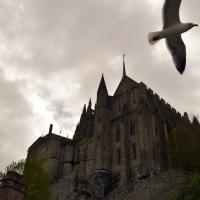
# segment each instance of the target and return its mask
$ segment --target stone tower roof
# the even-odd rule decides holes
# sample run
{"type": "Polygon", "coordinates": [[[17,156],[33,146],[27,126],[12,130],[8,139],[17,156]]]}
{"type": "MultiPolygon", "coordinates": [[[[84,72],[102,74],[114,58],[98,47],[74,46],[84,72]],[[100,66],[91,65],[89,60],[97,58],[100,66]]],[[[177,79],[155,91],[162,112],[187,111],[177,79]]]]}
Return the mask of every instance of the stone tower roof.
{"type": "Polygon", "coordinates": [[[97,93],[98,94],[108,94],[107,88],[106,85],[104,78],[104,77],[103,73],[101,79],[97,93]]]}

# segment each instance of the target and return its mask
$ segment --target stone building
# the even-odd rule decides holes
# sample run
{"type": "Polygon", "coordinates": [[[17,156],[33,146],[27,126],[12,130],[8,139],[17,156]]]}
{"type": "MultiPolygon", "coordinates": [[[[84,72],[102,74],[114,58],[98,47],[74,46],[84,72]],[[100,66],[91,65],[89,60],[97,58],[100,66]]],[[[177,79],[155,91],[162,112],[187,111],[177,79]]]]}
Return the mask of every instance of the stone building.
{"type": "Polygon", "coordinates": [[[0,199],[3,200],[22,200],[24,199],[24,195],[25,187],[23,183],[23,179],[22,175],[19,174],[15,172],[11,171],[9,171],[5,177],[1,180],[0,181],[0,199]]]}
{"type": "Polygon", "coordinates": [[[138,83],[126,75],[125,63],[123,63],[123,73],[122,78],[114,94],[109,96],[103,74],[97,91],[97,97],[95,105],[93,110],[91,99],[88,106],[84,105],[83,110],[75,131],[73,139],[69,139],[52,133],[52,124],[50,127],[49,133],[45,136],[41,137],[34,142],[28,150],[28,155],[36,158],[42,161],[43,166],[47,171],[52,182],[58,181],[61,178],[74,173],[85,176],[88,176],[98,171],[110,172],[115,179],[122,185],[126,184],[136,179],[141,179],[152,175],[164,170],[168,169],[168,162],[166,146],[166,142],[171,129],[179,125],[191,125],[186,112],[183,116],[156,94],[142,82],[138,83]]]}

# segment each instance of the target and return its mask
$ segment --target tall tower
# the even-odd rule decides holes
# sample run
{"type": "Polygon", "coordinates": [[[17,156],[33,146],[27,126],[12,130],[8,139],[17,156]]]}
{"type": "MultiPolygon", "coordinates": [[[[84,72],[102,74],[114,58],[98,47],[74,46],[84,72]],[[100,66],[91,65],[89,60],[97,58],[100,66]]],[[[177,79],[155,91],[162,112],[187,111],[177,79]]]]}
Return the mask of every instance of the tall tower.
{"type": "Polygon", "coordinates": [[[105,169],[110,170],[111,168],[111,124],[112,112],[109,105],[110,103],[110,98],[108,94],[107,88],[105,82],[103,74],[102,76],[97,93],[97,100],[95,108],[95,159],[95,169],[105,169]]]}

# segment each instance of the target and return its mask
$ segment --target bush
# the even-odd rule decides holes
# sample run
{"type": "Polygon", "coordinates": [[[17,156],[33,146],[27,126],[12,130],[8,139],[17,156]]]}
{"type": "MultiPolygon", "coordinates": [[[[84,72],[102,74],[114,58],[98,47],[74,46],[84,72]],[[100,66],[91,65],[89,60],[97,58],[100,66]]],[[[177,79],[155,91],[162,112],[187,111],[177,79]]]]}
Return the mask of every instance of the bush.
{"type": "Polygon", "coordinates": [[[168,150],[169,160],[171,168],[184,170],[186,171],[199,172],[200,174],[200,133],[199,129],[194,129],[182,127],[178,127],[174,129],[173,129],[170,135],[169,134],[168,142],[167,147],[168,145],[168,150]]]}
{"type": "Polygon", "coordinates": [[[200,198],[200,174],[195,174],[193,177],[191,182],[188,187],[186,187],[184,192],[180,196],[177,200],[199,200],[200,198]]]}
{"type": "Polygon", "coordinates": [[[30,158],[26,160],[24,174],[24,179],[26,188],[25,192],[25,196],[24,200],[49,200],[50,198],[50,188],[49,179],[47,174],[42,167],[41,163],[37,160],[30,158]]]}

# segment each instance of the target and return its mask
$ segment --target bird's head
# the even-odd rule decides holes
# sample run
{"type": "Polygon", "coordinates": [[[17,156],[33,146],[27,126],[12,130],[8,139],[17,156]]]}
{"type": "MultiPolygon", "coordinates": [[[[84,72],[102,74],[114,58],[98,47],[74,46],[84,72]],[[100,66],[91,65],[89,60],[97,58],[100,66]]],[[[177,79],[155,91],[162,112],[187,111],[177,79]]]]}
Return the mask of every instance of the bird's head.
{"type": "Polygon", "coordinates": [[[192,23],[188,23],[189,27],[192,28],[196,26],[198,26],[198,24],[192,23]]]}

